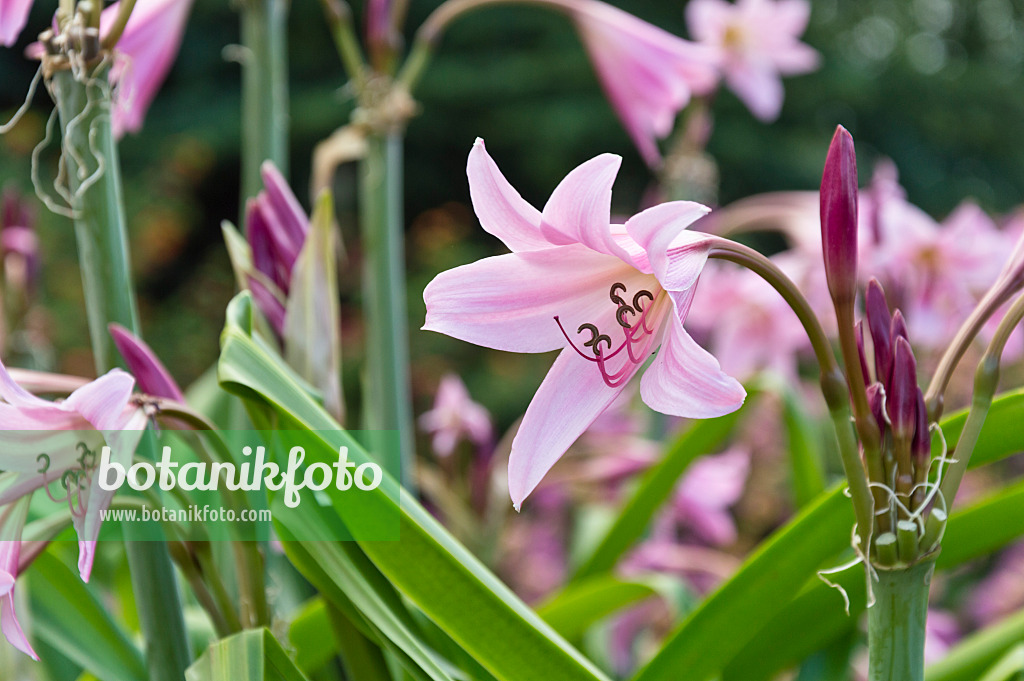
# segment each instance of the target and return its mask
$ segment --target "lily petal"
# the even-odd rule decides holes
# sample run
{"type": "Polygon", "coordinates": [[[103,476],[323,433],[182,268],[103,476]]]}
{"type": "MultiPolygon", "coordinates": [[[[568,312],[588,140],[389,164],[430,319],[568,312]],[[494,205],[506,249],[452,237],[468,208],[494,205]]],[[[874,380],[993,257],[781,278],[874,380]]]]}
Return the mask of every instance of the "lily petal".
{"type": "Polygon", "coordinates": [[[512,445],[509,461],[509,490],[514,507],[518,510],[524,500],[536,487],[543,477],[573,443],[617,397],[639,365],[634,365],[630,375],[616,388],[608,387],[595,364],[581,357],[571,348],[566,348],[558,356],[531,402],[512,445]]]}
{"type": "Polygon", "coordinates": [[[32,4],[32,0],[0,0],[0,45],[10,47],[16,42],[27,21],[32,4]]]}
{"type": "Polygon", "coordinates": [[[688,227],[696,220],[709,213],[710,209],[698,203],[687,201],[677,201],[663,204],[650,208],[632,217],[625,225],[626,231],[647,253],[649,260],[649,272],[653,272],[663,287],[669,291],[684,291],[693,286],[706,262],[713,238],[707,234],[687,231],[688,227]]]}
{"type": "Polygon", "coordinates": [[[506,179],[486,150],[483,140],[478,137],[469,155],[467,170],[471,198],[475,212],[484,230],[498,238],[513,252],[530,251],[549,248],[553,245],[541,233],[541,213],[522,198],[506,179]]]}
{"type": "Polygon", "coordinates": [[[736,411],[743,404],[746,394],[744,389],[738,381],[722,371],[716,358],[698,345],[683,328],[677,316],[670,316],[662,345],[653,362],[641,379],[641,397],[647,405],[658,412],[688,418],[713,418],[736,411]]]}
{"type": "Polygon", "coordinates": [[[125,407],[129,402],[135,382],[131,375],[119,369],[114,369],[103,376],[75,391],[60,406],[65,410],[80,414],[98,431],[115,431],[123,428],[125,407]]]}
{"type": "Polygon", "coordinates": [[[576,167],[556,187],[544,208],[541,230],[551,243],[562,244],[582,243],[597,251],[618,256],[620,250],[611,238],[610,221],[612,186],[621,163],[621,157],[613,154],[602,154],[576,167]]]}
{"type": "Polygon", "coordinates": [[[515,253],[488,258],[441,273],[423,291],[428,314],[423,329],[438,332],[485,347],[516,352],[546,352],[565,347],[566,340],[554,319],[560,315],[564,328],[573,333],[581,322],[593,321],[615,311],[608,301],[609,286],[616,281],[630,282],[643,276],[617,258],[595,252],[579,243],[544,250],[515,253]]]}

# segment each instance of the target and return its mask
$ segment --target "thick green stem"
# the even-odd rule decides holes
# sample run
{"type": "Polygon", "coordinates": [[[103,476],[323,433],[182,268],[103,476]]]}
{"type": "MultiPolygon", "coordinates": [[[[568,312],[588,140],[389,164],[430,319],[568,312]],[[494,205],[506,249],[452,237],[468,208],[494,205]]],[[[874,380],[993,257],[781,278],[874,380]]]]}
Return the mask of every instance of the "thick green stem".
{"type": "Polygon", "coordinates": [[[244,201],[257,195],[261,187],[260,166],[266,160],[271,160],[286,177],[288,173],[288,126],[287,31],[288,0],[242,0],[240,4],[243,52],[242,115],[242,197],[244,214],[244,201]]]}
{"type": "MultiPolygon", "coordinates": [[[[110,114],[111,100],[105,69],[96,69],[88,84],[77,81],[69,70],[54,74],[51,85],[64,132],[63,153],[77,236],[88,320],[97,372],[102,373],[115,366],[118,355],[107,329],[110,323],[117,323],[140,335],[129,266],[127,234],[117,146],[112,133],[110,114]]],[[[154,539],[154,529],[126,523],[124,529],[125,543],[134,593],[145,643],[150,681],[181,681],[191,658],[183,620],[177,583],[166,544],[161,541],[139,541],[154,539]]]]}
{"type": "Polygon", "coordinates": [[[369,135],[367,153],[362,163],[360,178],[360,211],[364,258],[363,269],[364,313],[367,327],[364,424],[369,430],[393,430],[398,432],[403,482],[407,487],[411,484],[413,467],[413,437],[410,389],[409,346],[408,339],[403,217],[402,137],[399,133],[375,134],[369,135]]]}
{"type": "Polygon", "coordinates": [[[878,580],[874,585],[875,602],[868,611],[869,681],[924,681],[924,644],[929,588],[934,568],[934,561],[928,560],[901,570],[877,570],[878,580]]]}

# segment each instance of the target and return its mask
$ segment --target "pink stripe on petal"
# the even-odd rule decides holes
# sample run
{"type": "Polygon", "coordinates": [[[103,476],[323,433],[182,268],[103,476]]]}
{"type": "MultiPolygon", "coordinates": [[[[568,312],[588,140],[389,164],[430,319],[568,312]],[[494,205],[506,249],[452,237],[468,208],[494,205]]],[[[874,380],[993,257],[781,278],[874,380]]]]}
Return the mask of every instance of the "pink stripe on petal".
{"type": "MultiPolygon", "coordinates": [[[[512,445],[508,468],[510,496],[517,511],[527,496],[534,490],[544,476],[575,441],[621,393],[629,377],[625,377],[621,386],[613,389],[607,385],[594,362],[583,359],[571,348],[566,348],[558,356],[531,402],[512,445]]],[[[633,365],[630,376],[641,366],[633,365]]]]}
{"type": "Polygon", "coordinates": [[[498,238],[513,252],[539,250],[553,246],[541,233],[541,213],[522,198],[518,192],[510,185],[486,150],[483,140],[478,138],[470,152],[467,165],[470,193],[474,210],[484,230],[498,238]]]}

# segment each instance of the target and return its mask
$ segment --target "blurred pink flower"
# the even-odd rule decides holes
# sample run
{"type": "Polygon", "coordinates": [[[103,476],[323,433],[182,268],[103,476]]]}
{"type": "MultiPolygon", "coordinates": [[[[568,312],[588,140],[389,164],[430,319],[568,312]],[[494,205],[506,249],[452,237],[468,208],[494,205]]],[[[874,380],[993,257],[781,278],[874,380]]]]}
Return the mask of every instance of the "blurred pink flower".
{"type": "Polygon", "coordinates": [[[41,488],[60,481],[68,488],[67,502],[79,540],[79,569],[83,580],[88,581],[91,572],[101,520],[101,512],[109,506],[115,492],[102,489],[94,473],[99,461],[99,452],[105,442],[111,449],[111,459],[128,468],[147,421],[144,411],[131,401],[134,379],[118,368],[79,388],[63,401],[50,402],[30,394],[15,382],[0,362],[0,431],[9,431],[0,434],[0,468],[10,476],[9,483],[0,493],[0,506],[9,504],[41,488]]]}
{"type": "Polygon", "coordinates": [[[926,621],[925,630],[924,661],[926,666],[933,664],[945,657],[948,652],[961,638],[961,633],[959,625],[954,615],[947,611],[929,608],[926,621]]]}
{"type": "Polygon", "coordinates": [[[10,47],[16,42],[27,21],[32,4],[32,0],[0,0],[0,45],[10,47]]]}
{"type": "Polygon", "coordinates": [[[967,600],[967,612],[978,627],[983,628],[993,624],[1007,616],[1018,611],[1024,604],[1024,543],[1017,543],[1002,553],[987,577],[977,585],[967,600]]]}
{"type": "Polygon", "coordinates": [[[480,448],[486,447],[492,441],[492,427],[489,415],[485,408],[472,400],[461,378],[453,373],[442,377],[435,399],[433,409],[421,415],[418,422],[422,429],[433,434],[433,449],[436,454],[443,457],[451,455],[460,439],[464,437],[480,448]]]}
{"type": "Polygon", "coordinates": [[[701,44],[713,48],[726,83],[746,105],[756,117],[764,121],[771,121],[778,117],[784,97],[781,77],[809,72],[817,68],[820,58],[816,50],[798,40],[807,26],[811,5],[805,0],[738,0],[735,4],[721,0],[691,0],[686,7],[686,17],[691,34],[701,44]]]}
{"type": "Polygon", "coordinates": [[[721,546],[733,543],[737,537],[737,531],[731,515],[728,510],[739,500],[743,493],[750,467],[750,455],[746,451],[734,449],[720,455],[703,457],[694,462],[680,483],[672,503],[676,519],[682,526],[690,530],[698,539],[713,545],[721,546]]]}
{"type": "Polygon", "coordinates": [[[470,154],[468,168],[472,201],[483,228],[503,240],[513,253],[485,259],[438,275],[424,290],[427,313],[424,328],[490,348],[518,352],[546,352],[562,350],[527,410],[512,446],[509,464],[509,490],[516,509],[566,450],[609,406],[655,350],[661,347],[641,381],[641,395],[649,407],[667,414],[706,419],[736,410],[746,397],[741,384],[721,371],[716,359],[697,345],[683,328],[698,278],[706,261],[713,237],[687,231],[687,226],[709,209],[691,202],[666,203],[644,211],[621,225],[610,225],[611,188],[621,159],[607,153],[577,167],[558,185],[541,213],[525,202],[509,184],[478,140],[470,154]]]}
{"type": "Polygon", "coordinates": [[[11,644],[20,651],[37,660],[38,656],[32,648],[16,617],[14,599],[14,587],[19,571],[19,563],[22,531],[28,510],[28,498],[0,507],[0,630],[11,644]]]}
{"type": "Polygon", "coordinates": [[[17,190],[5,187],[0,210],[0,257],[3,261],[4,277],[8,286],[29,292],[35,287],[40,268],[39,241],[35,226],[36,218],[34,206],[24,199],[17,190]]]}
{"type": "MultiPolygon", "coordinates": [[[[119,137],[126,133],[140,130],[146,113],[168,73],[180,48],[192,0],[138,0],[116,48],[118,54],[110,74],[111,81],[117,83],[118,93],[113,113],[112,123],[114,134],[119,137]]],[[[105,8],[101,16],[101,32],[105,34],[115,19],[121,3],[116,3],[105,8]]]]}
{"type": "Polygon", "coordinates": [[[667,136],[672,131],[677,113],[689,102],[692,94],[703,94],[713,89],[717,79],[710,50],[682,39],[613,6],[594,0],[564,0],[558,3],[565,6],[576,24],[604,91],[647,164],[655,167],[661,160],[656,140],[667,136]]]}
{"type": "Polygon", "coordinates": [[[184,394],[171,374],[148,345],[126,328],[117,324],[110,324],[109,331],[130,372],[138,382],[139,390],[151,396],[171,399],[180,402],[185,402],[184,394]]]}

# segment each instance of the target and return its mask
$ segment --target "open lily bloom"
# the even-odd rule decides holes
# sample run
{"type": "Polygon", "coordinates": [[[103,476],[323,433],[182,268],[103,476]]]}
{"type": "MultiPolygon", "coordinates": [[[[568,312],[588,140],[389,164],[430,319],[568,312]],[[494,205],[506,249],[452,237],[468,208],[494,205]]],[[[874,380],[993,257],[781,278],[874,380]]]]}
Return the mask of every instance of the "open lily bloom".
{"type": "Polygon", "coordinates": [[[666,203],[644,211],[621,225],[610,224],[611,190],[621,159],[605,153],[577,167],[558,186],[541,212],[526,203],[510,185],[478,140],[469,156],[468,173],[473,206],[483,228],[503,241],[513,253],[485,259],[438,275],[424,290],[427,313],[424,328],[490,348],[518,352],[562,351],[530,404],[512,447],[509,464],[509,492],[517,509],[557,460],[612,402],[650,356],[661,348],[641,381],[641,396],[649,407],[670,415],[697,418],[717,417],[740,407],[746,395],[740,383],[722,372],[716,359],[697,345],[683,329],[697,282],[715,237],[687,231],[687,227],[709,209],[693,202],[666,203]]]}
{"type": "MultiPolygon", "coordinates": [[[[119,56],[111,71],[111,80],[118,84],[119,95],[113,114],[112,124],[115,135],[119,137],[126,132],[136,132],[141,128],[146,113],[171,67],[180,47],[192,0],[138,0],[117,46],[119,56]]],[[[115,3],[104,10],[101,16],[101,32],[105,34],[117,15],[120,3],[115,3]]]]}
{"type": "Polygon", "coordinates": [[[0,0],[0,45],[10,47],[16,42],[27,21],[32,4],[32,0],[0,0]]]}
{"type": "Polygon", "coordinates": [[[648,165],[656,165],[661,157],[655,140],[666,137],[672,130],[676,115],[690,100],[692,94],[704,94],[714,88],[717,78],[712,54],[707,48],[684,40],[613,6],[593,0],[565,0],[565,4],[578,29],[606,95],[648,165]]]}
{"type": "Polygon", "coordinates": [[[739,0],[734,4],[725,0],[692,0],[686,7],[687,22],[692,35],[701,44],[714,49],[726,83],[758,119],[770,121],[778,117],[785,96],[780,76],[795,75],[812,71],[818,66],[820,57],[814,49],[798,40],[806,27],[810,12],[810,3],[805,0],[739,0]]]}
{"type": "Polygon", "coordinates": [[[21,543],[20,539],[28,509],[28,499],[24,499],[0,508],[0,629],[6,638],[15,648],[37,660],[38,656],[32,648],[16,617],[14,601],[14,587],[18,573],[21,543]]]}
{"type": "Polygon", "coordinates": [[[102,489],[94,472],[99,463],[99,453],[104,443],[111,448],[111,460],[128,467],[147,421],[142,409],[131,402],[134,380],[126,373],[116,369],[76,390],[62,402],[51,402],[30,394],[14,381],[0,362],[0,432],[0,465],[3,471],[0,495],[0,508],[42,488],[52,496],[51,487],[67,493],[60,501],[68,503],[79,540],[79,571],[86,582],[91,572],[101,520],[100,513],[109,506],[115,492],[102,489]]]}

